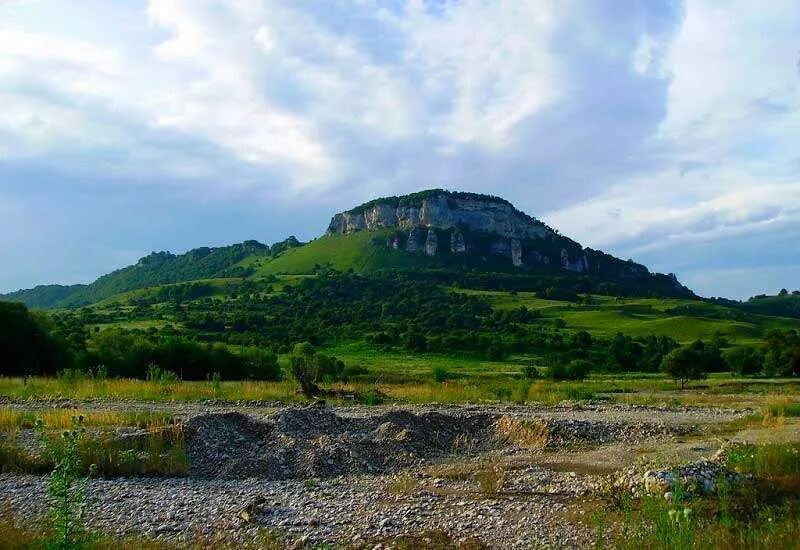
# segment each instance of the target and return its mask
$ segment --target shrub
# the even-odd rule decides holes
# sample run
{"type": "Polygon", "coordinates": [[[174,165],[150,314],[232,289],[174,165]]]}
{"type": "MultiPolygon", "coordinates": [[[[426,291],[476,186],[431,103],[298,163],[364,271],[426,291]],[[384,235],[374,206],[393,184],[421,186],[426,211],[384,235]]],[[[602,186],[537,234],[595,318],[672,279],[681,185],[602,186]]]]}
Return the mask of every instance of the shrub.
{"type": "Polygon", "coordinates": [[[532,380],[540,378],[540,374],[538,368],[534,365],[524,365],[522,368],[522,374],[524,378],[532,380]]]}
{"type": "Polygon", "coordinates": [[[555,381],[578,380],[584,379],[589,373],[592,367],[592,363],[586,360],[578,359],[571,361],[568,365],[554,364],[548,367],[546,374],[547,378],[555,381]]]}
{"type": "Polygon", "coordinates": [[[443,367],[438,366],[433,368],[432,373],[433,378],[435,382],[440,383],[447,381],[451,377],[449,372],[443,367]]]}
{"type": "Polygon", "coordinates": [[[501,491],[505,482],[506,475],[506,471],[503,465],[497,460],[486,460],[482,466],[482,469],[475,474],[475,479],[477,482],[481,493],[486,496],[495,496],[501,491]]]}
{"type": "Polygon", "coordinates": [[[764,360],[763,355],[757,350],[753,348],[745,346],[728,349],[723,355],[725,363],[728,365],[732,374],[738,376],[750,376],[755,375],[762,371],[764,360]]]}

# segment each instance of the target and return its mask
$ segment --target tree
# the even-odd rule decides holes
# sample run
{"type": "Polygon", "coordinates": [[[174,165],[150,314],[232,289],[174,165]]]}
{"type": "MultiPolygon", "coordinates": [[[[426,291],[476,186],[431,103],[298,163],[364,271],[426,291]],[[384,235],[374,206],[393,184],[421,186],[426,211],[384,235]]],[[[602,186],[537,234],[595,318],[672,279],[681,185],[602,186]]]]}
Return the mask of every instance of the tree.
{"type": "Polygon", "coordinates": [[[701,340],[690,345],[675,349],[667,354],[662,361],[660,370],[671,377],[675,381],[680,383],[681,389],[684,389],[686,384],[689,380],[697,380],[706,378],[707,374],[705,369],[706,361],[704,354],[704,346],[701,340]]]}
{"type": "Polygon", "coordinates": [[[800,375],[800,336],[796,331],[792,330],[781,331],[779,330],[770,330],[765,335],[765,339],[767,343],[767,349],[764,368],[766,374],[773,376],[795,376],[800,375]]]}
{"type": "Polygon", "coordinates": [[[740,346],[726,351],[724,355],[724,359],[730,369],[731,373],[737,376],[751,376],[757,374],[762,371],[764,360],[763,355],[757,350],[751,347],[745,346],[740,346]]]}
{"type": "Polygon", "coordinates": [[[37,312],[29,312],[24,304],[0,302],[0,375],[31,375],[54,374],[61,369],[70,366],[70,358],[65,346],[51,334],[51,321],[45,314],[37,312]]]}

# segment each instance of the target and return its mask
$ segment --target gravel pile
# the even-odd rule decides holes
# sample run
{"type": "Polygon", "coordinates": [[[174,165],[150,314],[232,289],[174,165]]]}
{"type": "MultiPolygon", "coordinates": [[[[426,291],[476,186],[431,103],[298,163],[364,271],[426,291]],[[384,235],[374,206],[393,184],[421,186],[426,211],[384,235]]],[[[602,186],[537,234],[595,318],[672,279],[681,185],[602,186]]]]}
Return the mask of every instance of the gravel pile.
{"type": "Polygon", "coordinates": [[[235,478],[258,477],[274,480],[320,478],[360,473],[388,472],[453,455],[471,455],[492,449],[503,448],[511,452],[530,449],[530,442],[515,437],[515,431],[524,432],[532,425],[541,431],[534,445],[549,449],[601,444],[618,441],[633,443],[685,433],[692,427],[656,423],[539,418],[534,416],[509,416],[475,411],[471,414],[453,414],[429,410],[416,413],[405,410],[384,410],[380,414],[353,417],[337,414],[333,409],[312,406],[304,408],[291,408],[266,418],[258,418],[237,412],[196,415],[185,425],[190,477],[235,478]],[[496,428],[502,424],[505,429],[501,435],[496,428]]]}

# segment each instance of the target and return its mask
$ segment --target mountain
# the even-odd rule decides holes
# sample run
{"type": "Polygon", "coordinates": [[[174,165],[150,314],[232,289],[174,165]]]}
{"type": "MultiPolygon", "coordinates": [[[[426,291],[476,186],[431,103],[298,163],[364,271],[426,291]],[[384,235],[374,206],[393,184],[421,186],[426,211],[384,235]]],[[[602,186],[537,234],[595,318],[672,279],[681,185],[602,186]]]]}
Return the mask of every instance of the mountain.
{"type": "Polygon", "coordinates": [[[575,280],[589,279],[595,282],[594,288],[613,294],[624,289],[627,294],[651,294],[682,297],[694,296],[692,292],[678,282],[674,275],[653,274],[644,265],[616,258],[601,251],[583,247],[540,221],[520,211],[504,199],[487,195],[434,189],[399,197],[379,198],[333,216],[325,235],[300,248],[291,251],[263,266],[262,273],[304,273],[324,266],[342,270],[350,268],[360,272],[413,268],[475,270],[522,275],[540,274],[575,280]]]}
{"type": "Polygon", "coordinates": [[[89,285],[70,287],[48,286],[1,296],[5,300],[20,300],[34,307],[51,308],[89,305],[126,291],[154,286],[214,278],[255,278],[275,274],[306,274],[325,268],[366,273],[390,270],[435,270],[448,272],[453,283],[466,275],[496,284],[499,280],[513,288],[539,289],[551,286],[579,291],[618,295],[693,297],[693,293],[678,282],[674,275],[653,274],[641,264],[616,258],[601,251],[584,247],[516,208],[505,199],[487,195],[432,189],[404,196],[379,198],[333,216],[324,235],[304,245],[292,237],[270,247],[253,240],[225,247],[195,249],[181,255],[155,251],[132,265],[105,275],[89,285]]]}

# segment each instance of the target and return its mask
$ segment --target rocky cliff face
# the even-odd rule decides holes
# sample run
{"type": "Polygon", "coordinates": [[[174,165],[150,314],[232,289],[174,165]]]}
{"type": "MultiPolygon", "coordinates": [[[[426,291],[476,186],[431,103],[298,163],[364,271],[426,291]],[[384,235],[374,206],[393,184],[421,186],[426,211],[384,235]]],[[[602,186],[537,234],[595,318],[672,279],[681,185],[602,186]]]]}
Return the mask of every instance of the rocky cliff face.
{"type": "Polygon", "coordinates": [[[512,204],[500,198],[477,194],[430,190],[411,195],[374,200],[351,210],[336,214],[330,222],[327,233],[333,235],[344,235],[361,231],[383,231],[389,234],[384,244],[390,249],[425,255],[447,261],[447,258],[480,261],[502,261],[521,269],[544,268],[597,276],[603,279],[647,280],[651,275],[647,268],[582,246],[515,208],[512,204]]]}
{"type": "Polygon", "coordinates": [[[503,237],[520,239],[544,237],[553,232],[543,224],[519,211],[510,204],[499,199],[473,198],[465,194],[454,195],[443,192],[413,201],[374,202],[359,208],[337,214],[333,218],[328,229],[328,234],[346,234],[363,230],[375,230],[389,228],[411,229],[415,227],[422,227],[442,229],[454,229],[460,226],[465,227],[472,231],[496,234],[503,237]]]}
{"type": "Polygon", "coordinates": [[[588,258],[579,247],[575,250],[575,243],[559,236],[546,225],[516,209],[508,202],[498,198],[466,193],[456,193],[434,190],[404,197],[376,200],[351,210],[336,214],[329,225],[327,234],[348,234],[360,231],[395,230],[386,243],[389,248],[434,256],[445,253],[456,255],[471,253],[507,257],[514,266],[536,265],[543,266],[558,265],[570,271],[585,272],[589,270],[588,258]],[[561,240],[570,246],[553,248],[561,240]],[[553,249],[548,253],[543,252],[543,248],[553,249]]]}

